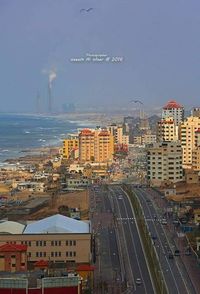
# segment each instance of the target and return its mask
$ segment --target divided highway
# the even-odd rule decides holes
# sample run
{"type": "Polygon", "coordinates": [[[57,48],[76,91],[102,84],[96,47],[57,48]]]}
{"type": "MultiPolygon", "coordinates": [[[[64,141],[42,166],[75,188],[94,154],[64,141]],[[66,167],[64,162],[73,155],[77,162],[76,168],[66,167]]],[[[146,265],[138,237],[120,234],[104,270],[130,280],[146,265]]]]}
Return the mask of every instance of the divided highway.
{"type": "Polygon", "coordinates": [[[177,256],[172,257],[172,259],[169,259],[169,253],[173,254],[174,248],[172,249],[165,230],[166,224],[162,224],[162,216],[158,213],[150,199],[147,189],[137,188],[133,187],[133,191],[137,196],[139,200],[143,210],[145,219],[148,226],[149,232],[150,233],[155,246],[156,251],[159,258],[161,267],[163,272],[165,281],[170,294],[182,294],[189,293],[191,294],[196,293],[192,284],[187,274],[182,267],[180,269],[180,264],[177,259],[181,258],[177,256]]]}
{"type": "Polygon", "coordinates": [[[131,205],[128,198],[126,194],[120,187],[116,186],[109,186],[110,195],[110,199],[112,203],[114,211],[117,231],[119,238],[119,247],[121,262],[124,266],[124,273],[122,272],[122,276],[121,278],[126,280],[127,288],[127,293],[132,293],[151,294],[155,293],[151,279],[140,239],[134,214],[132,210],[131,205]]]}

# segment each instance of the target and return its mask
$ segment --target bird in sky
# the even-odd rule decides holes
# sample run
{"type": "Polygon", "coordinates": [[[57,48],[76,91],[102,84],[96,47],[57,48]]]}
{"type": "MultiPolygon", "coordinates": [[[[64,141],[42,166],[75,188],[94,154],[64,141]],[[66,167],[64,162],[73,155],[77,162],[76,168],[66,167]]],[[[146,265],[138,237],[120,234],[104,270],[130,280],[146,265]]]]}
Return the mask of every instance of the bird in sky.
{"type": "Polygon", "coordinates": [[[93,10],[93,8],[91,7],[87,9],[84,9],[84,8],[79,11],[81,12],[89,12],[93,10]]]}
{"type": "Polygon", "coordinates": [[[130,102],[142,104],[143,106],[143,102],[139,100],[131,100],[130,102]]]}

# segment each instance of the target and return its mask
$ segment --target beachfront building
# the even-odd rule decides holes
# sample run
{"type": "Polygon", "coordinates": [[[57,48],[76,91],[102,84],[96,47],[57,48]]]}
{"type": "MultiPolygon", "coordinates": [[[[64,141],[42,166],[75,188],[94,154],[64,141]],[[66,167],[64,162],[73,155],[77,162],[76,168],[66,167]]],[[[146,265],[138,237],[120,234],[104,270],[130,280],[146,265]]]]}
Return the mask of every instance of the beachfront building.
{"type": "Polygon", "coordinates": [[[72,136],[64,140],[63,141],[63,147],[62,152],[64,160],[65,159],[73,158],[74,159],[78,158],[78,153],[79,143],[78,136],[72,136]]]}
{"type": "Polygon", "coordinates": [[[26,225],[23,225],[17,222],[13,222],[7,221],[0,223],[0,246],[7,244],[23,245],[27,245],[27,263],[32,265],[41,260],[54,263],[69,264],[90,264],[91,258],[91,239],[90,222],[79,221],[62,215],[57,214],[31,223],[26,225]]]}
{"type": "Polygon", "coordinates": [[[160,186],[164,184],[176,183],[182,181],[183,177],[182,164],[182,150],[180,142],[175,142],[165,142],[155,143],[150,149],[149,147],[147,155],[148,157],[148,180],[152,186],[160,186]]]}
{"type": "Polygon", "coordinates": [[[192,157],[193,151],[196,147],[195,138],[195,133],[200,127],[200,117],[189,116],[180,126],[180,139],[183,151],[183,163],[184,167],[192,168],[192,157]]]}
{"type": "Polygon", "coordinates": [[[89,129],[83,129],[79,134],[79,156],[80,162],[112,162],[113,158],[114,148],[114,138],[107,129],[97,129],[93,130],[89,129]]]}
{"type": "Polygon", "coordinates": [[[171,100],[163,107],[162,112],[162,118],[164,119],[170,117],[172,117],[176,126],[183,122],[184,118],[184,107],[182,106],[174,100],[171,100]]]}
{"type": "Polygon", "coordinates": [[[157,124],[157,140],[158,142],[167,141],[177,141],[178,139],[178,126],[176,125],[175,124],[173,117],[168,117],[161,119],[157,124]]]}

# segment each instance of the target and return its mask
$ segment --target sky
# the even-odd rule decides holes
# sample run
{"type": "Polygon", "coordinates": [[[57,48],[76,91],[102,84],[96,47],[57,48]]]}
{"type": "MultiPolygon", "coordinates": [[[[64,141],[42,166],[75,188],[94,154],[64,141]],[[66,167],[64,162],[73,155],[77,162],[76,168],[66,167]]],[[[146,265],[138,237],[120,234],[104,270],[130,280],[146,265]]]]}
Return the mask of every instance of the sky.
{"type": "Polygon", "coordinates": [[[129,107],[131,99],[140,98],[146,107],[158,107],[164,105],[169,99],[175,99],[186,107],[200,106],[200,12],[200,0],[71,0],[0,0],[0,111],[32,112],[36,111],[36,97],[38,92],[40,97],[40,107],[42,111],[47,111],[49,74],[55,71],[56,77],[51,84],[54,111],[60,111],[63,104],[73,103],[78,106],[86,108],[90,106],[119,107],[129,107]],[[86,54],[103,54],[111,59],[104,61],[85,60],[86,54]],[[84,61],[77,62],[71,60],[83,57],[84,61]],[[80,9],[94,8],[89,13],[80,9]],[[120,57],[119,61],[112,61],[116,57],[120,57]]]}

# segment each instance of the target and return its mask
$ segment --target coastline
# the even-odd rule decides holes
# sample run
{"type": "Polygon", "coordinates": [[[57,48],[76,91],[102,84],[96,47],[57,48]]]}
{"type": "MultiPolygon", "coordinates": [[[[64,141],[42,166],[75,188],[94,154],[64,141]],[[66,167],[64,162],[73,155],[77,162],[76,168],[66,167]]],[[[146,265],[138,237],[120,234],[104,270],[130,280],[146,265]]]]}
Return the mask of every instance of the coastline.
{"type": "MultiPolygon", "coordinates": [[[[7,152],[3,153],[5,158],[0,161],[0,167],[11,164],[11,165],[23,162],[28,162],[28,160],[33,161],[33,157],[37,162],[37,158],[44,158],[44,156],[48,157],[50,154],[54,154],[54,150],[57,150],[58,155],[58,150],[62,148],[62,142],[64,138],[68,136],[68,134],[78,132],[79,129],[84,128],[94,128],[97,126],[105,126],[113,122],[118,122],[122,120],[122,117],[118,115],[116,116],[109,116],[105,114],[94,112],[90,112],[86,113],[76,112],[77,113],[55,114],[51,115],[47,114],[15,113],[0,113],[3,115],[23,117],[33,117],[33,118],[37,117],[39,118],[54,119],[59,122],[60,121],[76,125],[73,130],[66,133],[66,135],[63,134],[57,135],[57,139],[46,142],[46,146],[44,145],[33,147],[34,146],[26,147],[21,147],[21,151],[19,148],[13,149],[13,155],[7,154],[7,152]]],[[[1,150],[4,152],[9,150],[1,150]]],[[[52,140],[54,137],[52,133],[52,140]]],[[[42,139],[40,139],[42,143],[42,139]]]]}

